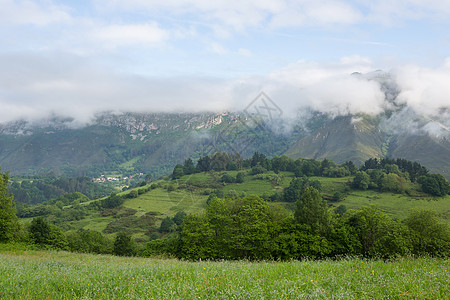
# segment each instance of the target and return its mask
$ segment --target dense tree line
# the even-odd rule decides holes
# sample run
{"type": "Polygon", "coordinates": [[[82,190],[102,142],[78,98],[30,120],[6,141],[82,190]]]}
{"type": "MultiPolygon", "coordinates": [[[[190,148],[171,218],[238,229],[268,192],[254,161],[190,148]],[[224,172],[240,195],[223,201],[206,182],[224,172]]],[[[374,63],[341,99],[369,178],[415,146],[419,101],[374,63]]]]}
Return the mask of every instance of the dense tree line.
{"type": "MultiPolygon", "coordinates": [[[[358,189],[373,189],[398,193],[408,192],[408,183],[415,182],[420,184],[423,192],[436,196],[444,196],[450,193],[450,186],[447,180],[441,174],[430,174],[426,168],[418,163],[403,159],[375,158],[369,158],[359,169],[351,160],[339,165],[327,158],[321,161],[300,158],[295,160],[284,155],[274,157],[270,159],[256,151],[251,158],[244,159],[238,154],[229,154],[218,152],[211,156],[203,156],[198,160],[196,165],[191,158],[185,160],[184,165],[176,165],[171,175],[172,179],[178,179],[185,175],[202,172],[240,170],[250,168],[250,175],[262,174],[270,170],[277,174],[284,171],[293,172],[297,178],[316,176],[329,177],[336,177],[354,176],[351,187],[358,189]]],[[[243,174],[238,178],[233,178],[225,173],[220,180],[226,183],[242,182],[243,174]]],[[[276,194],[272,198],[283,199],[276,194]]],[[[320,190],[320,186],[315,187],[320,190]]]]}
{"type": "Polygon", "coordinates": [[[372,169],[385,169],[389,170],[389,167],[394,165],[398,167],[398,171],[408,173],[409,179],[415,183],[419,177],[427,175],[429,172],[425,167],[416,162],[412,162],[405,159],[395,159],[385,158],[379,159],[375,158],[371,158],[364,162],[364,164],[360,167],[361,171],[366,171],[372,169]]]}
{"type": "Polygon", "coordinates": [[[196,164],[191,158],[185,160],[184,165],[179,164],[175,166],[171,175],[172,179],[178,179],[182,176],[201,172],[216,171],[230,171],[251,168],[252,174],[260,174],[269,171],[273,171],[277,173],[284,171],[294,172],[297,177],[306,176],[315,176],[338,177],[348,176],[353,174],[357,171],[357,167],[350,161],[339,165],[330,160],[326,159],[322,161],[318,161],[313,159],[299,159],[295,160],[284,155],[279,157],[277,156],[271,159],[267,158],[263,153],[255,152],[251,158],[244,159],[238,154],[230,154],[218,152],[210,156],[207,155],[199,158],[196,164]]]}
{"type": "Polygon", "coordinates": [[[13,182],[8,186],[9,190],[14,196],[16,202],[31,204],[36,204],[44,202],[48,200],[57,198],[69,193],[79,192],[91,199],[98,198],[109,194],[114,188],[93,183],[90,178],[86,177],[68,178],[49,175],[45,176],[19,176],[15,177],[13,182]]]}
{"type": "MultiPolygon", "coordinates": [[[[342,255],[361,255],[365,257],[389,257],[408,254],[446,256],[450,255],[450,233],[447,225],[439,222],[435,214],[430,211],[414,211],[403,221],[393,220],[376,207],[364,207],[358,210],[349,210],[340,216],[329,210],[318,191],[311,187],[307,187],[301,198],[297,202],[294,216],[279,206],[274,206],[256,196],[224,199],[216,198],[209,204],[205,212],[186,216],[176,244],[177,248],[173,248],[172,253],[182,258],[199,259],[290,259],[334,257],[342,255]]],[[[167,242],[174,244],[173,239],[167,242]]]]}

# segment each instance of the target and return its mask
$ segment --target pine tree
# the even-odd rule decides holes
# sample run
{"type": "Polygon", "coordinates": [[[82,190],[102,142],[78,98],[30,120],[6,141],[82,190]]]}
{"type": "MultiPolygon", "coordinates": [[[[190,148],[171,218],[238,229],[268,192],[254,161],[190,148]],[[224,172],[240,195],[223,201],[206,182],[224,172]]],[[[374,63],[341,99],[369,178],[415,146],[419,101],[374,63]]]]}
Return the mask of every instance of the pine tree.
{"type": "Polygon", "coordinates": [[[0,242],[9,242],[13,240],[15,232],[18,230],[18,223],[17,219],[15,206],[13,200],[13,195],[9,193],[7,187],[9,179],[9,172],[1,173],[1,167],[0,170],[0,242]]]}

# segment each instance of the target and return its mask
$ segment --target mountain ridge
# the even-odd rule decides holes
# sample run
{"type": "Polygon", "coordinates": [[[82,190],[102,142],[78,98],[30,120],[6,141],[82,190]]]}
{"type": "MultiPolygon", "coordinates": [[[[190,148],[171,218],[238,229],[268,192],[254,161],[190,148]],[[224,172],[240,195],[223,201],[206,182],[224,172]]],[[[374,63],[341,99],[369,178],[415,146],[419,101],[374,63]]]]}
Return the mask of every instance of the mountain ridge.
{"type": "MultiPolygon", "coordinates": [[[[242,155],[249,156],[256,150],[270,156],[285,154],[294,158],[301,157],[319,159],[329,158],[339,163],[351,160],[358,164],[372,157],[403,158],[421,163],[434,172],[440,173],[448,178],[450,173],[450,145],[446,136],[438,138],[424,133],[387,132],[381,125],[383,118],[364,115],[349,115],[332,118],[318,114],[309,120],[310,127],[297,125],[296,129],[286,133],[280,133],[269,125],[262,129],[256,124],[251,128],[246,121],[251,117],[238,113],[187,113],[181,114],[159,113],[132,113],[114,114],[106,113],[99,116],[96,121],[83,127],[71,127],[68,119],[58,119],[35,125],[23,121],[0,125],[0,165],[14,174],[34,174],[53,170],[65,175],[91,175],[107,171],[119,170],[126,173],[122,166],[130,161],[132,171],[138,170],[158,176],[170,173],[174,165],[183,162],[186,157],[201,157],[210,145],[210,151],[232,152],[237,149],[243,149],[242,155]],[[247,148],[239,147],[243,141],[252,141],[247,148]],[[224,140],[224,136],[231,140],[224,140]]],[[[298,122],[306,125],[305,119],[298,122]]]]}

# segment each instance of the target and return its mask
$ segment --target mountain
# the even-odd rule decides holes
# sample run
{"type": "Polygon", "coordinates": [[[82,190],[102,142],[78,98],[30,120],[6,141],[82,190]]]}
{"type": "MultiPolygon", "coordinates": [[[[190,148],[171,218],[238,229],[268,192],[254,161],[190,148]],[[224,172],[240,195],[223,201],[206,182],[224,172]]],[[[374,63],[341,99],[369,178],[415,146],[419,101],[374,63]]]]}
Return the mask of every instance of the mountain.
{"type": "Polygon", "coordinates": [[[399,157],[407,159],[407,160],[416,161],[427,167],[432,173],[440,173],[450,180],[450,139],[439,139],[429,135],[407,135],[398,135],[394,137],[390,144],[388,153],[388,157],[399,157]]]}
{"type": "Polygon", "coordinates": [[[22,121],[0,124],[0,165],[14,174],[37,174],[50,171],[69,176],[97,176],[106,172],[116,171],[125,174],[133,174],[138,171],[159,176],[169,174],[176,163],[181,163],[188,157],[198,157],[218,151],[231,152],[239,152],[246,157],[256,151],[269,155],[282,155],[302,133],[293,132],[289,136],[275,133],[270,130],[265,130],[256,125],[250,127],[245,124],[246,117],[242,114],[224,113],[173,114],[169,113],[127,113],[119,114],[105,113],[100,115],[89,125],[74,127],[70,119],[54,119],[38,123],[31,123],[22,121]]]}
{"type": "Polygon", "coordinates": [[[295,158],[306,158],[323,159],[327,158],[339,163],[351,160],[356,164],[360,164],[369,158],[374,157],[383,157],[383,144],[386,138],[386,133],[379,130],[377,121],[371,118],[355,118],[350,115],[345,117],[340,117],[324,122],[322,126],[305,137],[301,139],[292,147],[286,151],[286,155],[295,158]]]}
{"type": "Polygon", "coordinates": [[[167,113],[134,113],[114,114],[106,113],[99,116],[91,124],[77,128],[72,126],[70,120],[56,119],[36,124],[24,122],[16,122],[0,125],[0,165],[14,174],[37,174],[50,171],[67,176],[97,176],[106,172],[119,172],[123,174],[133,174],[137,171],[159,176],[169,174],[176,163],[182,163],[188,157],[198,157],[218,151],[238,152],[246,158],[256,151],[272,156],[285,154],[294,158],[301,157],[319,159],[329,158],[339,163],[351,160],[359,165],[370,157],[381,157],[404,158],[421,163],[432,171],[440,173],[449,178],[450,170],[450,145],[447,136],[437,137],[423,133],[392,132],[382,126],[384,117],[357,116],[344,116],[333,118],[317,114],[306,122],[302,121],[303,127],[297,125],[287,133],[268,126],[262,128],[258,125],[248,126],[246,115],[235,113],[171,114],[167,113]]]}
{"type": "Polygon", "coordinates": [[[400,92],[390,74],[379,70],[366,74],[355,73],[351,75],[363,80],[376,81],[384,93],[386,110],[376,116],[360,115],[332,116],[316,111],[309,111],[296,120],[268,119],[260,112],[265,107],[275,114],[280,110],[277,106],[267,107],[270,99],[263,102],[263,106],[254,105],[256,113],[243,112],[203,113],[103,113],[98,115],[88,124],[80,125],[69,118],[52,118],[35,122],[18,121],[0,124],[0,165],[14,174],[36,174],[48,172],[70,176],[98,176],[105,173],[114,172],[126,175],[141,172],[157,177],[169,174],[175,165],[190,157],[196,158],[219,151],[224,152],[236,152],[247,158],[257,151],[270,157],[285,154],[294,158],[331,159],[338,163],[350,160],[359,165],[371,157],[403,158],[421,163],[433,172],[442,174],[450,180],[450,109],[446,106],[427,118],[396,100],[400,92]]]}
{"type": "Polygon", "coordinates": [[[324,122],[321,127],[313,131],[308,135],[296,142],[291,148],[286,151],[286,155],[295,158],[301,157],[305,158],[322,159],[328,158],[338,163],[342,163],[350,160],[359,165],[371,157],[403,158],[412,161],[416,161],[425,166],[434,173],[439,173],[450,179],[450,141],[447,136],[436,137],[424,132],[414,133],[403,131],[395,133],[383,129],[381,124],[384,119],[365,116],[347,116],[337,118],[324,122]]]}

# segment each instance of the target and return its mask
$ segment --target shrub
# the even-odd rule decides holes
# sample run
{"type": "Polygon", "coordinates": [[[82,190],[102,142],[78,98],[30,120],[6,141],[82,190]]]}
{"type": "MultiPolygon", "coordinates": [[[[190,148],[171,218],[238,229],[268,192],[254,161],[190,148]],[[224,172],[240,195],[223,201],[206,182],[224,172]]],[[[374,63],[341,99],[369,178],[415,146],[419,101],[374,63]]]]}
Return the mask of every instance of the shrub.
{"type": "Polygon", "coordinates": [[[242,183],[244,182],[245,174],[242,172],[238,172],[240,173],[237,173],[235,181],[237,183],[242,183]]]}
{"type": "Polygon", "coordinates": [[[225,183],[233,183],[235,182],[235,178],[232,176],[228,174],[224,174],[221,178],[221,181],[225,183]]]}
{"type": "Polygon", "coordinates": [[[115,255],[122,256],[134,256],[136,252],[136,246],[131,236],[127,234],[122,232],[117,235],[114,241],[114,245],[113,252],[115,255]]]}
{"type": "Polygon", "coordinates": [[[262,173],[266,172],[266,169],[263,167],[258,163],[256,166],[252,167],[251,172],[252,175],[262,174],[262,173]]]}

